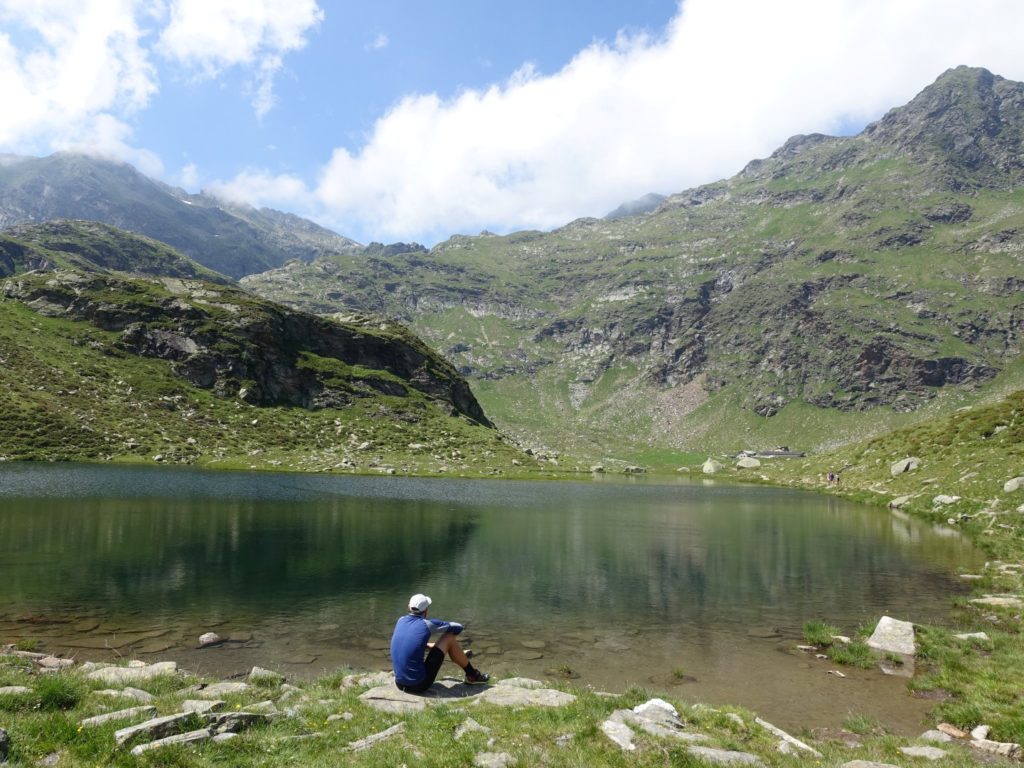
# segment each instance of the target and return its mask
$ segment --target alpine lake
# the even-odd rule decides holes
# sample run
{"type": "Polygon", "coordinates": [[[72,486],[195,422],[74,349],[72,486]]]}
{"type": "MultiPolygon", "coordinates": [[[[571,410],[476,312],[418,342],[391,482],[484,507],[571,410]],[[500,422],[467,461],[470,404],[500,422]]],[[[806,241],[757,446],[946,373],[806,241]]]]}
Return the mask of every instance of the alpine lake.
{"type": "MultiPolygon", "coordinates": [[[[904,679],[834,664],[799,649],[804,621],[821,618],[849,635],[885,615],[916,622],[945,622],[952,596],[966,592],[956,572],[976,566],[983,558],[960,534],[885,511],[804,492],[686,478],[596,477],[588,482],[492,481],[221,472],[111,466],[10,464],[0,466],[0,643],[35,641],[39,649],[85,660],[170,659],[199,674],[228,678],[260,665],[298,679],[343,669],[387,669],[390,632],[411,593],[424,592],[433,598],[431,616],[462,622],[477,667],[498,677],[522,675],[619,692],[633,685],[683,701],[743,705],[785,728],[837,727],[850,715],[868,716],[901,733],[918,733],[931,703],[910,696],[904,679]],[[200,650],[198,637],[212,630],[228,641],[200,650]]],[[[459,672],[449,662],[441,675],[459,672]]]]}

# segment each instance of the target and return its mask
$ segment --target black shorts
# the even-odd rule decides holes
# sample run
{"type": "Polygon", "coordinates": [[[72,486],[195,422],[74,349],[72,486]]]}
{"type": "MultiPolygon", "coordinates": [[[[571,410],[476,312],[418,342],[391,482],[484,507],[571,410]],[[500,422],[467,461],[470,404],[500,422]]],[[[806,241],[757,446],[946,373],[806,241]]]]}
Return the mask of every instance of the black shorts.
{"type": "Polygon", "coordinates": [[[409,693],[421,693],[427,690],[434,682],[445,658],[445,652],[434,646],[427,654],[424,661],[425,671],[425,676],[422,681],[414,685],[397,684],[398,688],[409,693]]]}

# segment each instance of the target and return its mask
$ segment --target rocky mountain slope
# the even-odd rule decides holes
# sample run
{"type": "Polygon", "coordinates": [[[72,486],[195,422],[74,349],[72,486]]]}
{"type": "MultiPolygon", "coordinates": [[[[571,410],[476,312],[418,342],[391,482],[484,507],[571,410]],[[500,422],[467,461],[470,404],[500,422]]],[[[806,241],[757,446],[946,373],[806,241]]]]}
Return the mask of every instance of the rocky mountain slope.
{"type": "Polygon", "coordinates": [[[0,405],[5,415],[0,433],[0,456],[11,458],[149,459],[234,465],[337,468],[394,465],[467,465],[493,456],[500,466],[521,455],[493,430],[463,377],[402,326],[353,316],[335,320],[294,310],[254,296],[163,245],[95,222],[53,222],[0,233],[0,405]]]}
{"type": "Polygon", "coordinates": [[[454,237],[427,252],[341,255],[295,264],[244,279],[245,286],[266,296],[320,313],[352,308],[403,320],[457,364],[499,426],[529,438],[577,451],[735,448],[781,441],[811,448],[861,437],[912,421],[922,413],[958,406],[1020,373],[1002,373],[1021,353],[1024,324],[1024,85],[963,66],[947,72],[908,104],[893,110],[855,137],[797,136],[732,178],[670,196],[650,213],[608,220],[582,219],[550,233],[522,232],[506,236],[454,237]]]}
{"type": "Polygon", "coordinates": [[[271,210],[234,205],[204,194],[192,195],[144,176],[129,165],[78,154],[60,153],[41,158],[12,156],[0,157],[0,228],[55,219],[83,219],[99,221],[148,236],[169,244],[207,267],[235,278],[281,265],[290,259],[309,259],[320,255],[361,249],[359,244],[300,217],[271,210]]]}

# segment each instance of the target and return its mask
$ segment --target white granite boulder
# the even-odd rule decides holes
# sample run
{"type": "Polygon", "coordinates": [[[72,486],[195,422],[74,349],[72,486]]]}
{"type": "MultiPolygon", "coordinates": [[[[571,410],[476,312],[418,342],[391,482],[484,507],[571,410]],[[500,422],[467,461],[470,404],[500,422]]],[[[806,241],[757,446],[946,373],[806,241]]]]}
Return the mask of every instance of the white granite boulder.
{"type": "Polygon", "coordinates": [[[880,652],[897,654],[906,657],[913,657],[916,652],[916,648],[913,625],[909,622],[899,620],[883,615],[866,644],[871,648],[880,652]]]}
{"type": "Polygon", "coordinates": [[[702,472],[705,474],[714,474],[720,472],[725,468],[723,464],[709,457],[702,466],[702,472]]]}

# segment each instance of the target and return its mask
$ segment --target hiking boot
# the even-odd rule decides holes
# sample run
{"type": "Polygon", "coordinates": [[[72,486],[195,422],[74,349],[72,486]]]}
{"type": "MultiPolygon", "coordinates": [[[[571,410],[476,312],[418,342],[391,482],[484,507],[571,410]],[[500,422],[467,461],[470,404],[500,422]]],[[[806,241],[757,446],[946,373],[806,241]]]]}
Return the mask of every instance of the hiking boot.
{"type": "Polygon", "coordinates": [[[480,685],[487,684],[490,678],[489,675],[478,670],[474,670],[471,672],[467,672],[465,676],[465,683],[471,685],[480,685]]]}

